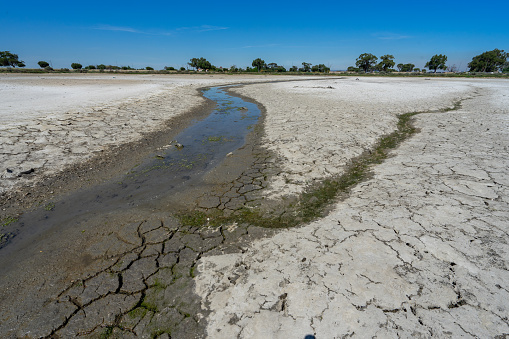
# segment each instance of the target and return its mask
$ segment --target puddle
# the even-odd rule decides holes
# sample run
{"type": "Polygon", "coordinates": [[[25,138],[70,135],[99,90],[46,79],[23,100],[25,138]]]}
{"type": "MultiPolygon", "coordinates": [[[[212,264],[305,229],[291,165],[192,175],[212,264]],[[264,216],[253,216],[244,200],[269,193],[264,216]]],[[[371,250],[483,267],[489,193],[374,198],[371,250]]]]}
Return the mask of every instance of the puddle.
{"type": "Polygon", "coordinates": [[[7,253],[22,252],[24,248],[43,240],[46,235],[83,224],[99,215],[139,208],[148,209],[160,199],[190,189],[201,189],[201,177],[216,166],[231,152],[244,145],[247,135],[257,122],[261,112],[256,105],[226,93],[226,86],[203,89],[203,95],[217,103],[216,107],[208,117],[193,124],[178,135],[173,143],[158,150],[124,176],[97,186],[70,194],[58,201],[46,201],[37,210],[23,214],[19,221],[4,228],[3,233],[11,232],[14,236],[0,248],[0,269],[9,261],[7,253]]]}

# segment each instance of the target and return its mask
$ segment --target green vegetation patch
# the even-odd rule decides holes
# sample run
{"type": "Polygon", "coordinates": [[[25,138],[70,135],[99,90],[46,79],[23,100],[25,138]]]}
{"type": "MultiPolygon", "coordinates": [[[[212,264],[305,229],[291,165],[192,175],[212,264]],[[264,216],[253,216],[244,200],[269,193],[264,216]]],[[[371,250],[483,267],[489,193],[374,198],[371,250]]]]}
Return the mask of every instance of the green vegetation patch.
{"type": "Polygon", "coordinates": [[[44,208],[47,211],[53,211],[55,207],[55,203],[53,202],[49,202],[51,203],[46,204],[44,208]]]}
{"type": "Polygon", "coordinates": [[[18,219],[14,217],[7,217],[5,218],[0,220],[0,227],[4,227],[9,225],[18,221],[20,219],[18,219]]]}

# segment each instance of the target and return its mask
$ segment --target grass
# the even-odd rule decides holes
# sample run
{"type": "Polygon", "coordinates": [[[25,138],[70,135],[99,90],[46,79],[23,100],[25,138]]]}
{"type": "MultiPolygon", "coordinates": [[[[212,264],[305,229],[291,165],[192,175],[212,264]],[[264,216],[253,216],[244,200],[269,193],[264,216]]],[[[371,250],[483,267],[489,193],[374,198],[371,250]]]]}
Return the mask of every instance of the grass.
{"type": "Polygon", "coordinates": [[[53,202],[49,202],[51,203],[46,204],[44,208],[47,211],[53,211],[55,207],[55,203],[53,202]]]}
{"type": "Polygon", "coordinates": [[[148,311],[148,309],[144,307],[137,307],[129,312],[128,314],[130,318],[134,319],[138,318],[140,319],[144,318],[146,314],[148,311]]]}
{"type": "Polygon", "coordinates": [[[7,217],[5,218],[0,220],[0,227],[4,227],[9,225],[18,221],[20,219],[18,219],[14,217],[7,217]]]}
{"type": "Polygon", "coordinates": [[[105,339],[110,338],[110,337],[113,333],[113,329],[115,329],[111,326],[107,326],[104,330],[100,335],[100,337],[101,339],[105,339]]]}

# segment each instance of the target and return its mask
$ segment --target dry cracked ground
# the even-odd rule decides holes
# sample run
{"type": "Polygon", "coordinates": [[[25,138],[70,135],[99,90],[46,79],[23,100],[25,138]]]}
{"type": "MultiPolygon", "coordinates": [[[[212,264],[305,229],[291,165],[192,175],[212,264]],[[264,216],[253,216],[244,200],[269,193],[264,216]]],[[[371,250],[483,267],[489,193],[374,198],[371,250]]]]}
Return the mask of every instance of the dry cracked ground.
{"type": "MultiPolygon", "coordinates": [[[[332,200],[327,216],[291,229],[265,229],[247,223],[229,222],[216,227],[211,220],[195,220],[193,225],[163,212],[130,216],[131,221],[107,226],[99,216],[90,238],[79,236],[81,226],[53,236],[51,246],[30,248],[1,280],[0,333],[3,337],[44,337],[287,338],[393,337],[478,337],[503,338],[509,336],[509,222],[509,83],[504,80],[462,80],[440,79],[337,78],[333,79],[246,85],[233,91],[257,101],[265,111],[260,139],[239,151],[254,154],[234,179],[196,201],[197,210],[252,208],[260,201],[276,205],[291,196],[298,196],[314,183],[348,174],[350,160],[372,152],[377,140],[397,129],[398,115],[415,111],[413,123],[419,131],[390,152],[387,160],[371,168],[372,173],[340,199],[332,200]],[[57,240],[74,239],[72,244],[57,240]]],[[[228,161],[237,161],[235,152],[228,161]]]]}

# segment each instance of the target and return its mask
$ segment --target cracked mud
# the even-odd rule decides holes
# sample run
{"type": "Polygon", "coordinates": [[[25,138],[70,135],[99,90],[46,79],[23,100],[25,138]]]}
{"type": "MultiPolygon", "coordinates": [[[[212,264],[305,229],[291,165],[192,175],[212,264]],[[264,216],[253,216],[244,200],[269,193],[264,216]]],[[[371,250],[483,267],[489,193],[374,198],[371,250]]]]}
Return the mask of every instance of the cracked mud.
{"type": "Polygon", "coordinates": [[[415,119],[420,132],[393,152],[394,156],[374,168],[374,177],[354,188],[347,199],[337,204],[327,217],[305,226],[282,231],[269,238],[255,241],[243,254],[232,254],[202,258],[199,265],[196,292],[203,297],[203,307],[211,311],[206,331],[209,337],[271,338],[303,337],[310,334],[319,338],[352,336],[363,337],[506,337],[509,332],[508,256],[509,184],[507,173],[509,136],[507,84],[503,82],[486,83],[475,83],[459,109],[444,113],[420,114],[415,119]]]}
{"type": "Polygon", "coordinates": [[[0,333],[3,337],[59,337],[262,338],[315,337],[372,336],[504,337],[509,333],[508,238],[507,221],[509,217],[507,169],[509,156],[508,83],[491,80],[476,81],[396,79],[375,78],[357,81],[342,79],[249,85],[230,90],[258,101],[264,109],[263,128],[255,129],[247,145],[227,156],[223,164],[207,174],[202,185],[186,197],[178,195],[151,208],[137,209],[128,214],[96,216],[59,234],[49,234],[43,243],[32,242],[15,268],[1,278],[0,333]],[[459,100],[462,106],[443,113],[420,113],[413,122],[420,132],[399,146],[385,162],[372,168],[372,177],[352,189],[347,197],[332,204],[328,216],[300,227],[281,230],[261,228],[234,218],[245,209],[277,209],[298,202],[298,195],[322,179],[345,174],[350,160],[372,149],[378,139],[396,129],[398,114],[449,109],[459,100]],[[186,199],[195,212],[179,218],[168,212],[168,205],[186,199]]]}

